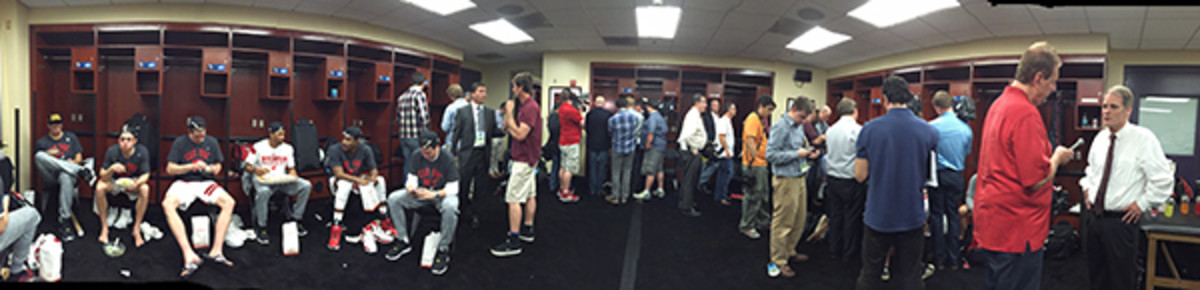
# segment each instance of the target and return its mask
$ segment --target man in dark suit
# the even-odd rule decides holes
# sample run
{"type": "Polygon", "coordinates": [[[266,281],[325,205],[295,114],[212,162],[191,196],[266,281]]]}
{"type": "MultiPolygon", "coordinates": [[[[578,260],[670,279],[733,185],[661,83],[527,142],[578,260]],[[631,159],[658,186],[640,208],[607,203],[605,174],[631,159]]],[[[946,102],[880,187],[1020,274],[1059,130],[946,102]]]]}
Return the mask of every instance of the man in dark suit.
{"type": "Polygon", "coordinates": [[[469,218],[471,227],[476,228],[479,221],[472,208],[474,193],[483,192],[479,183],[487,173],[492,137],[504,136],[500,129],[501,120],[497,111],[484,106],[487,96],[485,84],[477,82],[468,87],[471,101],[468,105],[459,108],[454,121],[456,125],[450,134],[456,143],[452,148],[456,148],[454,153],[458,158],[459,175],[461,179],[459,193],[465,193],[467,206],[463,207],[464,211],[469,218]]]}

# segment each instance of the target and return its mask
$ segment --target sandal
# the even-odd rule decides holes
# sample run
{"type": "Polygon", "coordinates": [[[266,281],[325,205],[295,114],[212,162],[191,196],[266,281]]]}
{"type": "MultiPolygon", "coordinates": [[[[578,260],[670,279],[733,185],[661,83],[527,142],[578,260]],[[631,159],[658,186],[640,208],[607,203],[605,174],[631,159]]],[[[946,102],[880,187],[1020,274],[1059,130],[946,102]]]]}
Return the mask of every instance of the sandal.
{"type": "Polygon", "coordinates": [[[203,259],[197,260],[199,261],[187,263],[182,269],[181,278],[185,279],[189,278],[193,274],[194,274],[203,263],[203,259]]]}
{"type": "Polygon", "coordinates": [[[209,256],[207,257],[215,262],[223,264],[229,267],[233,267],[234,265],[231,261],[227,259],[223,255],[215,256],[209,256]]]}

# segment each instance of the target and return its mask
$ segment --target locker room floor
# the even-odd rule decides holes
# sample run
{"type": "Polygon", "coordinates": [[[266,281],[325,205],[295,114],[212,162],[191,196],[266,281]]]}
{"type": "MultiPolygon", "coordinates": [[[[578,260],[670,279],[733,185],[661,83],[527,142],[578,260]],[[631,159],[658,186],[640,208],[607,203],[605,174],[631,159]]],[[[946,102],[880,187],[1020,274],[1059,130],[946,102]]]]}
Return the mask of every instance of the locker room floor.
{"type": "MultiPolygon", "coordinates": [[[[462,218],[451,253],[450,269],[444,276],[435,276],[419,266],[420,239],[414,239],[414,251],[393,263],[383,258],[384,246],[374,255],[365,254],[360,244],[344,243],[337,253],[324,248],[330,231],[313,217],[319,213],[327,222],[331,211],[331,198],[311,201],[304,221],[310,235],[302,239],[300,256],[282,257],[278,213],[272,212],[270,227],[271,244],[266,247],[248,240],[242,248],[226,248],[225,255],[237,265],[231,268],[208,261],[187,281],[214,288],[327,289],[379,289],[400,287],[466,289],[628,289],[621,286],[645,289],[852,289],[860,263],[831,259],[824,242],[802,243],[799,250],[812,256],[809,262],[792,265],[798,277],[771,279],[764,274],[768,251],[767,232],[759,240],[748,240],[736,230],[740,206],[722,207],[709,196],[697,196],[702,217],[686,218],[675,207],[676,195],[669,191],[666,198],[616,207],[580,189],[581,201],[576,204],[561,204],[542,186],[538,195],[536,242],[525,246],[522,255],[506,258],[494,258],[487,250],[503,237],[507,219],[501,197],[486,195],[479,199],[480,226],[473,230],[462,218]],[[628,248],[632,225],[640,226],[640,248],[628,248]],[[634,256],[636,262],[625,260],[634,256]]],[[[63,282],[96,282],[141,283],[177,282],[183,258],[168,230],[160,208],[151,207],[146,219],[167,233],[163,239],[152,241],[134,250],[128,231],[113,231],[129,248],[124,256],[112,259],[104,255],[96,238],[98,222],[94,214],[79,215],[87,235],[64,245],[63,282]],[[132,274],[128,279],[119,274],[120,269],[129,269],[132,274]]],[[[1081,253],[1064,260],[1046,260],[1042,289],[1081,289],[1086,283],[1086,268],[1081,253]]],[[[977,269],[939,272],[926,280],[927,289],[979,289],[983,272],[977,269]]],[[[353,197],[347,212],[348,219],[362,214],[353,197]]],[[[248,209],[236,212],[248,218],[248,209]]],[[[43,222],[43,233],[52,226],[43,222]]],[[[495,188],[493,180],[486,188],[495,188]]],[[[203,256],[208,250],[197,250],[203,256]]]]}

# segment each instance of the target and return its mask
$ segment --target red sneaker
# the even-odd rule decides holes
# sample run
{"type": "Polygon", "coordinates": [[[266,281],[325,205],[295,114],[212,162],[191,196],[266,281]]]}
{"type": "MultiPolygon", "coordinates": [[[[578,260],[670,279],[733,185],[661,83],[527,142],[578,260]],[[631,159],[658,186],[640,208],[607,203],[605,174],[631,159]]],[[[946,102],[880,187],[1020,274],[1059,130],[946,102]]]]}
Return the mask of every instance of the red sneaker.
{"type": "Polygon", "coordinates": [[[571,190],[567,192],[568,198],[568,202],[577,202],[581,199],[580,198],[579,196],[575,194],[574,190],[571,190]]]}
{"type": "Polygon", "coordinates": [[[386,237],[381,237],[381,241],[386,240],[385,244],[391,243],[394,239],[394,237],[398,237],[398,232],[395,228],[390,218],[383,220],[380,224],[380,228],[384,234],[389,235],[386,237]]]}
{"type": "Polygon", "coordinates": [[[343,228],[341,225],[336,224],[331,227],[329,243],[327,245],[328,248],[333,251],[336,251],[340,249],[340,242],[342,234],[343,228]]]}

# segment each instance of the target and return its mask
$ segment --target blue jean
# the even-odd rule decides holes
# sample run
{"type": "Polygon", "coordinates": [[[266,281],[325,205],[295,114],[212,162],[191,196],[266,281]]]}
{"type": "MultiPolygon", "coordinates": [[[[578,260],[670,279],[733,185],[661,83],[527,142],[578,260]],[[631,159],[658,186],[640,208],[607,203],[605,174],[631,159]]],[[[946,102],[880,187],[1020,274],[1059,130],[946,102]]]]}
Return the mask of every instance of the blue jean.
{"type": "Polygon", "coordinates": [[[717,176],[714,192],[714,200],[719,202],[729,197],[729,185],[733,177],[733,160],[728,158],[717,159],[716,163],[718,164],[716,172],[717,176]]]}
{"type": "Polygon", "coordinates": [[[984,289],[995,290],[1007,290],[1024,289],[1035,290],[1040,289],[1042,278],[1042,266],[1045,252],[1044,248],[1031,252],[1028,244],[1025,253],[1006,253],[980,249],[979,254],[984,260],[984,289]]]}
{"type": "Polygon", "coordinates": [[[589,149],[586,161],[588,166],[586,171],[588,180],[588,185],[589,193],[595,195],[602,195],[603,185],[607,177],[607,170],[609,158],[609,154],[607,150],[603,151],[590,151],[589,149]]]}
{"type": "Polygon", "coordinates": [[[929,190],[930,214],[934,263],[943,266],[954,266],[961,263],[958,238],[959,234],[960,222],[958,207],[963,198],[964,192],[963,178],[961,172],[940,169],[937,173],[939,187],[929,190]]]}
{"type": "MultiPolygon", "coordinates": [[[[707,159],[707,162],[701,162],[701,168],[700,179],[698,180],[697,187],[698,188],[704,187],[704,184],[708,182],[717,171],[719,166],[717,159],[707,159]]],[[[697,158],[701,158],[698,155],[697,158]]]]}

